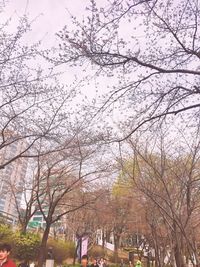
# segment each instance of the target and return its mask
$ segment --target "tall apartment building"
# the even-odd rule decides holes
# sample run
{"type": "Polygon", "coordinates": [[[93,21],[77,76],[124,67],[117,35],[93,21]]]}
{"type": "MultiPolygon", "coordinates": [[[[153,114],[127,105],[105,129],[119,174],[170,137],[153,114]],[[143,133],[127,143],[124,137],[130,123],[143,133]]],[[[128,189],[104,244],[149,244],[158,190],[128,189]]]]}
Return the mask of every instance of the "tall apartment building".
{"type": "MultiPolygon", "coordinates": [[[[6,166],[0,170],[0,213],[6,216],[13,218],[17,217],[16,208],[16,203],[20,205],[22,197],[24,184],[26,177],[27,170],[28,166],[28,158],[19,158],[6,166]]],[[[0,151],[0,162],[2,163],[14,157],[24,150],[25,144],[22,140],[11,144],[0,151]]]]}
{"type": "MultiPolygon", "coordinates": [[[[63,190],[64,190],[75,182],[77,178],[73,177],[66,176],[60,177],[60,173],[64,169],[60,168],[62,169],[57,169],[53,171],[49,178],[47,183],[47,179],[42,179],[40,183],[41,196],[41,204],[44,214],[47,215],[49,208],[49,200],[48,196],[51,195],[51,198],[55,198],[56,196],[61,195],[63,190]]],[[[60,202],[60,205],[57,205],[54,213],[54,217],[61,214],[69,209],[68,205],[74,203],[75,198],[77,200],[80,193],[80,185],[77,181],[77,188],[68,193],[64,196],[60,202]]],[[[51,226],[50,233],[51,236],[57,235],[61,238],[65,238],[65,232],[67,228],[68,214],[63,216],[51,226]]],[[[32,217],[29,222],[29,228],[45,228],[46,224],[43,214],[38,210],[32,217]]]]}

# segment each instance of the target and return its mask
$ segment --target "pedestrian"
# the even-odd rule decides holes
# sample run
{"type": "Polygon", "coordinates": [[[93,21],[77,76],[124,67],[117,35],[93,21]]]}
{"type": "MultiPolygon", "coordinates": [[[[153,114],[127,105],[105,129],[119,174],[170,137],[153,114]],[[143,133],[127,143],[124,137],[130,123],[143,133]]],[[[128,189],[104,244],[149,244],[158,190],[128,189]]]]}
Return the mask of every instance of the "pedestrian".
{"type": "Polygon", "coordinates": [[[28,261],[25,260],[19,264],[18,267],[29,267],[29,265],[28,261]]]}
{"type": "Polygon", "coordinates": [[[81,267],[89,267],[88,262],[88,256],[87,255],[83,255],[81,258],[81,267]]]}
{"type": "Polygon", "coordinates": [[[136,263],[135,267],[142,267],[142,264],[140,260],[139,259],[136,263]]]}
{"type": "Polygon", "coordinates": [[[11,246],[9,244],[3,243],[5,244],[0,244],[0,267],[16,267],[16,264],[9,258],[11,251],[11,246]]]}
{"type": "Polygon", "coordinates": [[[99,267],[98,262],[97,264],[97,259],[93,259],[93,263],[89,266],[92,267],[99,267]]]}
{"type": "Polygon", "coordinates": [[[125,267],[124,260],[122,259],[121,258],[120,267],[125,267]]]}
{"type": "Polygon", "coordinates": [[[108,267],[107,261],[104,257],[103,262],[103,267],[108,267]]]}
{"type": "Polygon", "coordinates": [[[104,258],[101,258],[99,262],[99,267],[105,267],[104,264],[104,258]]]}
{"type": "Polygon", "coordinates": [[[30,267],[35,267],[35,263],[33,262],[31,262],[30,265],[30,267]]]}

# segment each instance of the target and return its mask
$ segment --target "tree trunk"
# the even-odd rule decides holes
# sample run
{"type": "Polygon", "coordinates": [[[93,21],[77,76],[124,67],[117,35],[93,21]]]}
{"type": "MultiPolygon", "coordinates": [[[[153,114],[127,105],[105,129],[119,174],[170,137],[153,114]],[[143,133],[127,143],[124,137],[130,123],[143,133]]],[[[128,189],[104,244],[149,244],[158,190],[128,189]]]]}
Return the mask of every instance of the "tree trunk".
{"type": "Polygon", "coordinates": [[[74,253],[73,262],[73,266],[75,266],[77,255],[79,245],[79,241],[78,240],[74,253]]]}
{"type": "Polygon", "coordinates": [[[21,223],[21,232],[25,234],[27,231],[28,224],[31,218],[31,216],[29,216],[25,215],[25,217],[21,223]]]}
{"type": "Polygon", "coordinates": [[[157,232],[156,228],[152,225],[150,225],[151,228],[151,232],[153,240],[155,253],[155,265],[156,267],[160,267],[162,266],[160,256],[159,245],[158,241],[157,232]]]}
{"type": "Polygon", "coordinates": [[[26,234],[27,230],[27,227],[28,223],[24,222],[21,226],[21,232],[24,234],[26,234]]]}
{"type": "Polygon", "coordinates": [[[37,267],[42,267],[45,261],[46,247],[49,234],[50,230],[50,226],[48,225],[47,225],[44,232],[42,239],[39,253],[38,258],[38,263],[37,267]]]}
{"type": "Polygon", "coordinates": [[[179,245],[178,244],[175,246],[174,253],[176,264],[176,266],[181,267],[185,267],[185,266],[182,253],[181,252],[179,245]]]}
{"type": "Polygon", "coordinates": [[[105,246],[105,231],[103,226],[102,233],[102,246],[104,252],[105,246]]]}
{"type": "Polygon", "coordinates": [[[114,236],[114,262],[117,263],[118,263],[118,252],[120,240],[120,237],[118,236],[114,236]]]}

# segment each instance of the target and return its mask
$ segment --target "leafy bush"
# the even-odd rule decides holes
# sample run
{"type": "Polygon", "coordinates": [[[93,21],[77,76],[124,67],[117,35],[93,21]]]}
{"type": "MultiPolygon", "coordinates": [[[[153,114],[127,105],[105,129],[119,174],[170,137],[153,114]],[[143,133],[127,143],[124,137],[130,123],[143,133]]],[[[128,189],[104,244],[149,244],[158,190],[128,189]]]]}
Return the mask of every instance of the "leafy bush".
{"type": "Polygon", "coordinates": [[[1,244],[6,242],[7,243],[12,244],[13,236],[14,235],[11,228],[10,227],[10,226],[4,224],[0,224],[0,242],[1,244]]]}
{"type": "MultiPolygon", "coordinates": [[[[61,263],[68,258],[73,258],[75,250],[75,244],[72,242],[66,242],[61,240],[57,240],[49,239],[47,246],[47,252],[48,250],[50,248],[51,248],[53,253],[53,256],[56,262],[60,264],[61,263]]],[[[47,253],[46,251],[46,255],[47,253]]]]}
{"type": "Polygon", "coordinates": [[[98,258],[105,257],[105,250],[100,246],[94,246],[94,248],[93,246],[89,252],[90,257],[94,258],[98,258]]]}
{"type": "Polygon", "coordinates": [[[7,243],[11,245],[13,249],[12,254],[15,259],[22,260],[27,260],[27,261],[31,260],[35,260],[37,257],[40,246],[40,242],[41,240],[39,236],[35,234],[31,233],[22,234],[19,232],[14,232],[11,228],[11,227],[5,224],[0,224],[0,243],[7,243]]]}
{"type": "Polygon", "coordinates": [[[116,259],[118,264],[119,262],[120,264],[121,259],[121,257],[120,259],[118,255],[117,260],[114,255],[115,254],[112,254],[108,256],[109,261],[113,263],[114,263],[116,259]]]}
{"type": "MultiPolygon", "coordinates": [[[[29,232],[25,234],[18,231],[16,232],[13,231],[10,226],[4,224],[0,224],[0,243],[7,243],[11,245],[13,249],[12,256],[16,259],[20,261],[24,260],[29,261],[33,261],[37,260],[38,253],[40,248],[41,241],[41,237],[39,235],[32,233],[29,232]]],[[[57,240],[49,239],[47,246],[46,256],[48,251],[48,250],[51,246],[53,252],[53,256],[56,262],[60,264],[61,263],[68,258],[73,258],[75,251],[75,244],[72,242],[65,242],[61,240],[57,240]]]]}
{"type": "Polygon", "coordinates": [[[41,239],[40,238],[38,235],[32,233],[28,233],[24,234],[18,232],[18,233],[15,234],[14,241],[14,246],[13,251],[14,257],[18,259],[19,260],[28,260],[26,261],[34,260],[36,259],[39,251],[41,239]]]}

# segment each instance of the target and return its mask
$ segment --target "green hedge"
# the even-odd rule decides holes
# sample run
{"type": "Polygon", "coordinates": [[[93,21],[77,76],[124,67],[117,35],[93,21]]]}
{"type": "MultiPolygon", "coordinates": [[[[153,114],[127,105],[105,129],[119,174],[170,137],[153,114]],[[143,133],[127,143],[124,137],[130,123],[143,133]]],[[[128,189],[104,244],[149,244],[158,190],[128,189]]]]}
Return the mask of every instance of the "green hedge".
{"type": "Polygon", "coordinates": [[[0,224],[0,243],[7,243],[11,245],[13,249],[12,250],[12,257],[20,261],[25,260],[35,260],[37,257],[40,245],[40,236],[32,233],[22,234],[18,231],[13,231],[10,226],[6,225],[0,224]]]}
{"type": "Polygon", "coordinates": [[[102,247],[98,246],[94,246],[94,248],[93,246],[89,252],[89,256],[92,258],[98,258],[105,257],[106,255],[105,251],[106,252],[102,247]]]}
{"type": "Polygon", "coordinates": [[[68,258],[73,258],[75,251],[75,244],[72,242],[66,242],[62,240],[59,240],[49,239],[47,246],[47,252],[49,248],[52,248],[53,254],[53,256],[56,262],[60,264],[61,263],[68,258]]]}
{"type": "Polygon", "coordinates": [[[18,232],[18,233],[15,234],[14,241],[14,245],[13,249],[14,257],[21,261],[24,260],[31,261],[29,260],[33,261],[37,258],[40,246],[40,242],[41,242],[40,236],[37,235],[32,233],[22,234],[18,232]]]}
{"type": "Polygon", "coordinates": [[[13,240],[14,234],[12,230],[9,226],[4,224],[0,224],[0,242],[1,244],[6,242],[11,244],[13,240]]]}
{"type": "MultiPolygon", "coordinates": [[[[38,252],[40,248],[41,241],[41,237],[37,234],[28,232],[29,233],[24,234],[19,232],[20,231],[15,231],[9,226],[4,224],[0,224],[0,243],[7,243],[11,245],[13,249],[12,250],[12,257],[18,261],[24,261],[22,260],[33,261],[37,261],[38,252]]],[[[52,248],[54,258],[56,262],[57,263],[61,264],[62,262],[68,258],[73,258],[75,250],[75,246],[73,242],[65,242],[61,240],[57,240],[49,239],[47,246],[47,249],[46,254],[47,254],[48,248],[52,248]]]]}

